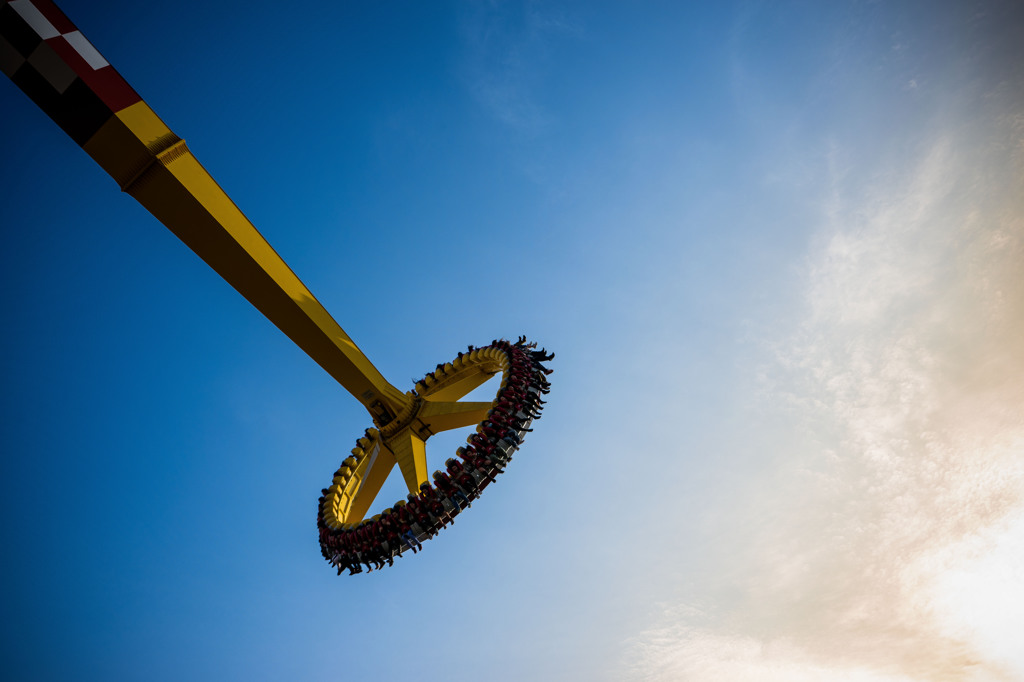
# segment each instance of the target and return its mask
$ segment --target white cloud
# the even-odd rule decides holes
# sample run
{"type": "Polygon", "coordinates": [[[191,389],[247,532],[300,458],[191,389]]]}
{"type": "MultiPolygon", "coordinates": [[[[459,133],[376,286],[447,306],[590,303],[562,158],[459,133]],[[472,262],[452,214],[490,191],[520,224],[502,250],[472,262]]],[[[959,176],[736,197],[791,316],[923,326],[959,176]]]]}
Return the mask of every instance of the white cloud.
{"type": "Polygon", "coordinates": [[[682,624],[695,615],[686,608],[677,610],[669,609],[662,615],[666,625],[643,632],[632,642],[631,659],[626,663],[629,678],[651,682],[677,682],[681,680],[726,681],[756,680],[760,682],[817,682],[824,680],[839,682],[906,682],[904,676],[840,665],[825,665],[809,656],[805,651],[783,638],[764,640],[749,636],[720,633],[682,624]]]}
{"type": "Polygon", "coordinates": [[[767,680],[1005,680],[1024,677],[1024,660],[998,641],[1001,628],[1022,631],[1024,606],[1024,584],[1003,575],[1001,600],[984,590],[1007,553],[1022,545],[999,526],[1021,511],[1024,488],[1024,285],[1024,222],[1020,214],[1020,155],[1009,149],[949,135],[935,141],[912,167],[878,177],[854,204],[846,179],[833,188],[827,225],[806,266],[806,315],[795,329],[776,338],[773,363],[765,369],[764,410],[789,426],[794,435],[777,455],[770,478],[750,482],[752,495],[736,509],[718,509],[716,569],[693,593],[713,596],[703,612],[669,608],[631,642],[628,666],[634,679],[767,680]],[[971,609],[966,599],[949,597],[953,585],[958,594],[986,595],[987,610],[971,609]]]}

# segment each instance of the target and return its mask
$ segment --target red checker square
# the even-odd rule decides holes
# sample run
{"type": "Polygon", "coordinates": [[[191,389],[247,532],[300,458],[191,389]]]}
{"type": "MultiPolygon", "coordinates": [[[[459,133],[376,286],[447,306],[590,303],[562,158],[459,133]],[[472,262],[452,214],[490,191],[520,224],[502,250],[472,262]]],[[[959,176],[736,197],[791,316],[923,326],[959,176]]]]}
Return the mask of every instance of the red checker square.
{"type": "Polygon", "coordinates": [[[108,66],[82,75],[82,79],[114,113],[143,100],[117,71],[112,66],[108,66]]]}

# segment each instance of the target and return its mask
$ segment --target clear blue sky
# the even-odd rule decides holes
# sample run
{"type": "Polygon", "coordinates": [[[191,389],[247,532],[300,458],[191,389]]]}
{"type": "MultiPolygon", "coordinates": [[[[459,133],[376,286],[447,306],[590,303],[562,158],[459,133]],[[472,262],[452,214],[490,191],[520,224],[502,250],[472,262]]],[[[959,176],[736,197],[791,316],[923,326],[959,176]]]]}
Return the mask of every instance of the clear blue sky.
{"type": "MultiPolygon", "coordinates": [[[[1014,635],[1024,629],[1024,357],[1024,10],[1009,2],[436,3],[63,1],[58,4],[193,152],[383,373],[399,388],[469,345],[526,333],[557,354],[548,411],[505,476],[452,528],[389,570],[339,579],[318,554],[315,499],[369,420],[358,403],[127,195],[9,81],[0,82],[2,350],[0,652],[6,679],[491,680],[998,680],[1024,677],[1014,635]]],[[[453,437],[427,453],[437,467],[456,445],[453,437]]],[[[401,494],[398,482],[385,490],[382,505],[401,494]]]]}

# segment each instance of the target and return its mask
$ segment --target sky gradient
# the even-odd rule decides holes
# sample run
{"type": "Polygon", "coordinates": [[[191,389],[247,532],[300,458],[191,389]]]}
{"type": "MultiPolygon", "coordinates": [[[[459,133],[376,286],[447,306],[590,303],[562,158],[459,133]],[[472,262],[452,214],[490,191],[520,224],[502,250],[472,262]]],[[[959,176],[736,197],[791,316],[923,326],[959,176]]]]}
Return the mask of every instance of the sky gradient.
{"type": "MultiPolygon", "coordinates": [[[[63,2],[58,4],[192,151],[388,379],[401,389],[469,345],[525,333],[556,353],[548,408],[507,472],[452,528],[388,570],[339,579],[318,554],[315,499],[369,420],[359,404],[113,182],[8,80],[0,84],[3,370],[2,468],[3,618],[0,651],[7,679],[397,679],[416,669],[423,679],[561,680],[990,681],[1024,680],[1024,353],[1024,16],[1018,2],[423,3],[63,2]]],[[[437,468],[466,434],[431,439],[429,463],[437,468]]],[[[377,510],[403,494],[398,479],[385,485],[377,510]]]]}

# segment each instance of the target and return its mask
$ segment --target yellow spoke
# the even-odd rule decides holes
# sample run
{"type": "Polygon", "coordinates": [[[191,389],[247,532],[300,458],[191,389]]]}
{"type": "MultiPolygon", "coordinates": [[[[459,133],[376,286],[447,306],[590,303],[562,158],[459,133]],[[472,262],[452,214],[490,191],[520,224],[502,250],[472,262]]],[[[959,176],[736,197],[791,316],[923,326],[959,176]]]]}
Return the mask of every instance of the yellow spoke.
{"type": "Polygon", "coordinates": [[[497,370],[488,372],[479,367],[475,367],[470,370],[461,374],[452,380],[443,382],[435,389],[430,391],[422,396],[428,401],[457,401],[490,379],[497,370]]]}
{"type": "Polygon", "coordinates": [[[340,515],[340,520],[344,522],[356,522],[363,519],[380,490],[396,464],[395,455],[378,441],[357,468],[352,480],[346,487],[346,497],[351,496],[345,503],[340,515]],[[348,489],[353,492],[347,494],[348,489]]]}
{"type": "Polygon", "coordinates": [[[440,402],[430,401],[424,403],[416,417],[428,428],[430,433],[437,433],[448,430],[470,426],[481,423],[486,417],[488,410],[492,407],[492,402],[440,402]]]}
{"type": "Polygon", "coordinates": [[[397,462],[410,493],[418,493],[421,484],[429,481],[427,469],[425,446],[425,441],[413,432],[412,427],[407,427],[388,440],[387,444],[397,462]]]}

